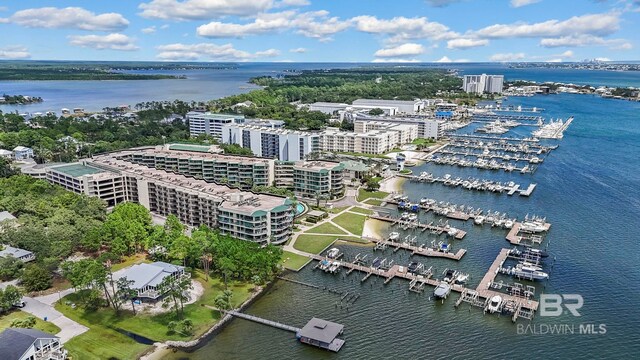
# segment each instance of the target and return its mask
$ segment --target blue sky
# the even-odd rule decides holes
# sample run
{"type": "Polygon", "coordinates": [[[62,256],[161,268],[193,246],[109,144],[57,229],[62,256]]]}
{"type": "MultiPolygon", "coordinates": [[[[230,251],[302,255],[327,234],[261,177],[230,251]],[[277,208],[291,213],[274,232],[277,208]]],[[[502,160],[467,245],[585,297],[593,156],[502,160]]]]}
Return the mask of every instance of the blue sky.
{"type": "Polygon", "coordinates": [[[577,61],[594,58],[613,60],[640,60],[640,0],[184,0],[77,1],[71,0],[46,1],[0,1],[0,59],[75,60],[160,60],[221,61],[395,62],[516,61],[577,61]]]}

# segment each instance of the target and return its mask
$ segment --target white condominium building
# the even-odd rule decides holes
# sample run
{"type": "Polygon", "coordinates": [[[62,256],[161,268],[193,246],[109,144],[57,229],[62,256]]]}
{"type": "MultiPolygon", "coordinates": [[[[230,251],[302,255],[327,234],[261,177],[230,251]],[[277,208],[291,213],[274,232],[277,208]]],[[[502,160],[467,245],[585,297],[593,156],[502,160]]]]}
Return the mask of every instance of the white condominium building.
{"type": "MultiPolygon", "coordinates": [[[[376,108],[397,108],[397,112],[400,114],[416,114],[422,111],[425,107],[424,101],[420,100],[405,101],[401,100],[390,100],[368,99],[358,99],[354,101],[351,104],[357,107],[376,108]]],[[[389,115],[396,115],[395,113],[389,115]]]]}
{"type": "Polygon", "coordinates": [[[319,151],[319,135],[313,133],[249,125],[228,124],[222,128],[222,142],[226,144],[236,144],[245,148],[249,148],[255,156],[286,161],[295,161],[304,160],[306,156],[310,153],[319,151]]]}
{"type": "Polygon", "coordinates": [[[215,139],[220,140],[222,137],[222,126],[229,124],[240,124],[245,122],[245,119],[243,115],[233,115],[210,113],[190,112],[186,115],[189,122],[190,136],[197,136],[203,134],[211,135],[215,139]]]}
{"type": "Polygon", "coordinates": [[[463,90],[468,93],[475,93],[479,94],[486,93],[502,93],[503,89],[504,77],[503,75],[491,75],[483,74],[481,75],[465,75],[463,82],[463,90]]]}

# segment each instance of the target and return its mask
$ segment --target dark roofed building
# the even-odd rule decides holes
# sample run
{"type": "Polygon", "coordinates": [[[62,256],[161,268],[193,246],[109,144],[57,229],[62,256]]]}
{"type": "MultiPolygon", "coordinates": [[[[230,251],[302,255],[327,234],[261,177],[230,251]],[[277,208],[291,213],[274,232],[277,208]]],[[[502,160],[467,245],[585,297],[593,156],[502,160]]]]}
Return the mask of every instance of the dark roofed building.
{"type": "Polygon", "coordinates": [[[63,360],[67,358],[67,351],[63,349],[58,337],[45,332],[33,329],[17,328],[6,328],[0,335],[0,358],[4,360],[25,360],[38,359],[63,360]]]}
{"type": "Polygon", "coordinates": [[[344,340],[336,338],[339,335],[343,333],[344,326],[340,324],[316,318],[312,318],[303,328],[298,331],[297,336],[301,342],[322,348],[338,352],[344,343],[344,340]]]}

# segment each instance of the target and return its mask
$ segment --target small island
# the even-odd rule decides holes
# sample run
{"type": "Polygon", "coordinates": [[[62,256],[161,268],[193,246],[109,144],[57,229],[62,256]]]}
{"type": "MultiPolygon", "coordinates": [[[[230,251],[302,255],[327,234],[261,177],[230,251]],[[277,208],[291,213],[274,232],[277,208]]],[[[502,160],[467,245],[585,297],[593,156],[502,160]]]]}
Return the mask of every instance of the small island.
{"type": "Polygon", "coordinates": [[[24,105],[38,103],[40,103],[44,100],[40,97],[36,97],[23,95],[11,95],[3,94],[0,98],[0,104],[19,105],[24,105]]]}

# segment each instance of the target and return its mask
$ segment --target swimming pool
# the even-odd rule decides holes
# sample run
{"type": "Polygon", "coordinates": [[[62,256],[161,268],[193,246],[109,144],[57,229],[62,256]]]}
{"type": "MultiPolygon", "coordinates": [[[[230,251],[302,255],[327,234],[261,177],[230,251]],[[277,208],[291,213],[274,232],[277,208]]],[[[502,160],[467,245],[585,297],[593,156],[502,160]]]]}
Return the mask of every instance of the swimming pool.
{"type": "Polygon", "coordinates": [[[305,206],[303,204],[299,203],[297,203],[296,206],[296,216],[298,216],[305,212],[305,206]]]}

